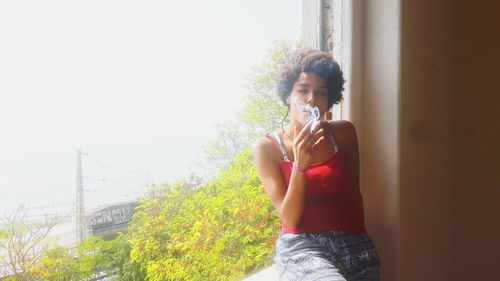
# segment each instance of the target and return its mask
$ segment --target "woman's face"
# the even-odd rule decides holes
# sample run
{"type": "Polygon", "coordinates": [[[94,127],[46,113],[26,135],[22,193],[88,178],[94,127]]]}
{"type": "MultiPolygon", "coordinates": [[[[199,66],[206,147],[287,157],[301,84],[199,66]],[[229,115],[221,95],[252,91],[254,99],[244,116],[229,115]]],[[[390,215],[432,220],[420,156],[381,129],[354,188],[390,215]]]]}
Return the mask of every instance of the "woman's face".
{"type": "Polygon", "coordinates": [[[302,72],[294,84],[291,92],[287,99],[288,103],[290,106],[290,121],[296,125],[304,125],[302,121],[308,113],[300,105],[300,103],[307,104],[313,107],[318,107],[320,114],[320,118],[323,119],[324,114],[327,110],[328,104],[328,92],[325,80],[320,76],[311,72],[302,72]]]}

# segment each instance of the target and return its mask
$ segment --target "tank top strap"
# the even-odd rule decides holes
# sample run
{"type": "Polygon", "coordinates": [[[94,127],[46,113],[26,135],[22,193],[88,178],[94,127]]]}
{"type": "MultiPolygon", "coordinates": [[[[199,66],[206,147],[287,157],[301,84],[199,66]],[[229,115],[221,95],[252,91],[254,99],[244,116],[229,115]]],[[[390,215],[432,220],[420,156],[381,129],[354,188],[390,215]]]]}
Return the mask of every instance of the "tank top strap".
{"type": "MultiPolygon", "coordinates": [[[[278,133],[276,132],[272,132],[274,133],[268,133],[265,135],[272,137],[274,140],[278,145],[281,153],[284,160],[289,161],[290,161],[285,148],[281,139],[278,133]]],[[[335,139],[334,133],[332,128],[333,124],[332,122],[332,126],[328,126],[327,129],[327,136],[333,145],[334,151],[336,155],[339,151],[339,147],[335,139]]]]}
{"type": "Polygon", "coordinates": [[[279,146],[281,152],[284,160],[289,161],[290,161],[283,144],[279,135],[277,132],[274,132],[271,134],[274,139],[279,146]]]}
{"type": "Polygon", "coordinates": [[[333,126],[333,122],[332,122],[330,127],[330,124],[327,128],[328,133],[327,134],[329,139],[333,145],[335,153],[336,155],[339,151],[339,147],[336,141],[334,136],[334,132],[332,128],[333,126]]]}

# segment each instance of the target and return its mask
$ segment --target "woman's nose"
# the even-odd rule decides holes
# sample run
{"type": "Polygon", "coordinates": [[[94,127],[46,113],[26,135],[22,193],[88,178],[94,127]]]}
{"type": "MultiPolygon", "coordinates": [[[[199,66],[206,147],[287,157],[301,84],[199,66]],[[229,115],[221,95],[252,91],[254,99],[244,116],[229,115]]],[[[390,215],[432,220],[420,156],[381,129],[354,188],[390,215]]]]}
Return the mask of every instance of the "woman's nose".
{"type": "Polygon", "coordinates": [[[311,105],[314,104],[314,94],[310,93],[309,93],[306,99],[306,102],[311,105]]]}

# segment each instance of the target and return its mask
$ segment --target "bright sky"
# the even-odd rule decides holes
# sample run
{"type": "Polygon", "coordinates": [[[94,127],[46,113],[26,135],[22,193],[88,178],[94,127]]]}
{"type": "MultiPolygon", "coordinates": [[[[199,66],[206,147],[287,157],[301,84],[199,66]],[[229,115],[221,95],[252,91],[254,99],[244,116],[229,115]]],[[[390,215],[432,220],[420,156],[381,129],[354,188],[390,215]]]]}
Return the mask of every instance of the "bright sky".
{"type": "Polygon", "coordinates": [[[257,65],[275,38],[299,39],[301,35],[302,0],[266,0],[238,1],[234,0],[146,1],[66,1],[48,1],[0,1],[0,144],[51,143],[72,144],[116,137],[126,138],[198,134],[209,131],[215,123],[231,119],[242,104],[242,97],[245,91],[242,85],[252,66],[257,65]]]}
{"type": "Polygon", "coordinates": [[[83,159],[87,205],[128,199],[143,191],[146,181],[160,182],[176,178],[194,170],[190,163],[200,157],[199,147],[210,138],[215,123],[230,120],[242,106],[243,84],[252,67],[258,65],[276,38],[297,39],[301,38],[302,0],[247,0],[131,1],[89,0],[81,1],[55,0],[33,1],[1,0],[0,5],[0,213],[22,204],[33,206],[48,205],[73,205],[75,196],[75,154],[78,147],[90,155],[83,159]],[[118,174],[116,170],[101,167],[95,160],[111,166],[151,175],[149,179],[133,174],[118,174]],[[121,179],[121,183],[110,183],[109,177],[121,179]]]}

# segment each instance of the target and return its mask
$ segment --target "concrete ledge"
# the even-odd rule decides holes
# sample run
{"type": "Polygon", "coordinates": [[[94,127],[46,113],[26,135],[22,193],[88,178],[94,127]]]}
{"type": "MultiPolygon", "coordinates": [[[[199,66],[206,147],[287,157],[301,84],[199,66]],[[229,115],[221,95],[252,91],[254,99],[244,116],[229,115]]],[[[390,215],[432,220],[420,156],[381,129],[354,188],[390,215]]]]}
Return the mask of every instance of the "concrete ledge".
{"type": "Polygon", "coordinates": [[[265,269],[246,278],[241,281],[278,281],[278,275],[276,269],[276,264],[273,264],[273,265],[265,269]]]}

